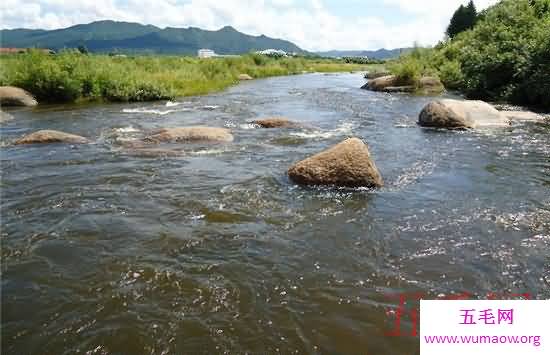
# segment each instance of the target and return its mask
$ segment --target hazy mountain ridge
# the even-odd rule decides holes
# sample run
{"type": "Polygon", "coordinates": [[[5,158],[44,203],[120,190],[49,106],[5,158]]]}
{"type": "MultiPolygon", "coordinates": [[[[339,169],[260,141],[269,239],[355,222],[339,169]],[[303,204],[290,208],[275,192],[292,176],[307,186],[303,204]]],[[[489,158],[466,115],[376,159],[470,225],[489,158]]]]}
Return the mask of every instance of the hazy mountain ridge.
{"type": "Polygon", "coordinates": [[[388,50],[383,48],[378,50],[334,50],[322,52],[317,52],[316,54],[327,57],[366,57],[374,59],[385,59],[396,58],[401,54],[411,50],[411,48],[400,48],[388,50]]]}
{"type": "Polygon", "coordinates": [[[274,48],[290,52],[304,53],[305,51],[289,41],[262,36],[253,36],[244,34],[228,26],[216,31],[204,30],[192,27],[188,28],[177,28],[169,27],[162,29],[152,25],[142,25],[137,23],[119,22],[107,20],[77,25],[62,29],[50,30],[40,30],[18,29],[0,31],[0,41],[2,47],[13,47],[26,48],[30,47],[47,48],[56,50],[84,46],[93,52],[144,52],[170,54],[196,54],[198,49],[209,48],[221,54],[239,54],[257,50],[274,48]]]}

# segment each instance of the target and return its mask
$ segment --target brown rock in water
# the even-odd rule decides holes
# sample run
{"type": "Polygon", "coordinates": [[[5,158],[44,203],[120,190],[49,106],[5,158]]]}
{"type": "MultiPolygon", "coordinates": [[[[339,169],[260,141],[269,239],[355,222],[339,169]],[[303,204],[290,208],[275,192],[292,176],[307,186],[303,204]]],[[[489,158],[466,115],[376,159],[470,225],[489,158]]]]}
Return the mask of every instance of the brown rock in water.
{"type": "Polygon", "coordinates": [[[295,164],[288,169],[288,174],[291,179],[299,184],[310,185],[332,185],[348,187],[379,187],[383,186],[382,178],[376,166],[371,158],[367,145],[357,138],[350,138],[326,150],[295,164]]]}
{"type": "Polygon", "coordinates": [[[24,144],[33,144],[56,143],[67,143],[80,144],[90,142],[85,137],[80,136],[59,131],[51,130],[41,130],[36,132],[26,135],[16,141],[13,143],[17,145],[24,144]]]}
{"type": "Polygon", "coordinates": [[[366,89],[367,89],[375,91],[381,91],[385,88],[390,87],[395,87],[399,86],[399,83],[397,77],[393,75],[387,75],[389,76],[385,76],[379,77],[375,79],[370,80],[361,88],[366,89]]]}
{"type": "Polygon", "coordinates": [[[392,74],[387,76],[379,77],[368,81],[362,88],[374,91],[389,92],[415,92],[425,94],[435,94],[444,91],[444,86],[438,78],[432,77],[423,77],[419,80],[417,85],[406,85],[411,83],[405,83],[392,74]]]}
{"type": "Polygon", "coordinates": [[[193,126],[189,127],[184,127],[164,128],[158,131],[154,134],[144,139],[147,141],[158,142],[168,142],[172,141],[177,142],[195,142],[199,141],[216,142],[229,142],[233,141],[233,136],[229,130],[224,128],[197,126],[193,126]]]}
{"type": "Polygon", "coordinates": [[[251,123],[254,124],[258,125],[263,128],[294,128],[299,127],[301,126],[297,123],[282,117],[272,117],[270,118],[260,119],[252,121],[251,123]]]}
{"type": "Polygon", "coordinates": [[[37,105],[37,101],[35,99],[31,94],[24,90],[20,88],[9,86],[0,86],[0,106],[33,106],[37,105]]]}
{"type": "Polygon", "coordinates": [[[475,128],[487,126],[508,126],[511,121],[489,104],[482,101],[464,101],[448,99],[442,99],[430,103],[424,107],[419,116],[419,125],[427,127],[433,127],[455,129],[460,129],[475,128]]]}
{"type": "Polygon", "coordinates": [[[250,75],[246,74],[240,74],[238,77],[239,80],[253,80],[253,79],[250,75]]]}

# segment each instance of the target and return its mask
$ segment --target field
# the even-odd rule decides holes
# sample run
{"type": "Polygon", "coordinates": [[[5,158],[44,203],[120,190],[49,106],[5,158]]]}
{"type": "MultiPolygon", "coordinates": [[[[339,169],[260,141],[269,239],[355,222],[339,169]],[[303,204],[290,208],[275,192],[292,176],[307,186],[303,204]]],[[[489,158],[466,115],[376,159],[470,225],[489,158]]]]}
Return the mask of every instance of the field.
{"type": "Polygon", "coordinates": [[[272,58],[260,55],[248,54],[240,57],[199,59],[194,57],[170,56],[115,56],[88,54],[83,54],[77,51],[65,51],[54,55],[33,51],[22,54],[0,56],[0,84],[20,87],[30,92],[41,102],[110,101],[146,101],[175,98],[181,96],[199,95],[221,90],[237,83],[239,74],[247,74],[255,78],[299,74],[305,72],[333,72],[367,70],[373,65],[351,64],[336,60],[301,57],[297,58],[272,58]]]}

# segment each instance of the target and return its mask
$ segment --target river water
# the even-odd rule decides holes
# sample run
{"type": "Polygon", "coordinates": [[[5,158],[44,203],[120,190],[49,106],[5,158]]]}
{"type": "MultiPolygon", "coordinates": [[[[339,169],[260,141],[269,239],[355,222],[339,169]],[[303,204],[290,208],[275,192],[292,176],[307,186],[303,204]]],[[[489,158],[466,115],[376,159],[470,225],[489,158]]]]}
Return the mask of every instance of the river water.
{"type": "Polygon", "coordinates": [[[415,319],[409,316],[419,304],[409,300],[400,325],[402,336],[386,336],[394,331],[400,294],[445,298],[466,293],[483,300],[489,294],[529,293],[532,298],[550,298],[550,122],[522,123],[506,128],[463,132],[425,129],[416,126],[417,114],[431,98],[370,92],[358,89],[364,82],[360,74],[311,74],[246,82],[219,94],[180,99],[175,102],[73,106],[46,106],[8,111],[14,118],[0,126],[2,138],[1,228],[2,256],[2,354],[243,354],[247,353],[346,354],[417,354],[419,337],[410,336],[415,319]],[[286,169],[293,163],[353,135],[366,141],[386,184],[379,190],[298,187],[287,178],[286,169]],[[177,156],[156,156],[125,148],[123,144],[154,128],[195,125],[230,127],[236,139],[231,143],[163,146],[185,152],[177,156]],[[55,129],[87,136],[93,144],[12,146],[12,139],[39,129],[55,129]],[[288,117],[308,126],[302,129],[259,129],[247,123],[252,119],[274,115],[288,117]]]}

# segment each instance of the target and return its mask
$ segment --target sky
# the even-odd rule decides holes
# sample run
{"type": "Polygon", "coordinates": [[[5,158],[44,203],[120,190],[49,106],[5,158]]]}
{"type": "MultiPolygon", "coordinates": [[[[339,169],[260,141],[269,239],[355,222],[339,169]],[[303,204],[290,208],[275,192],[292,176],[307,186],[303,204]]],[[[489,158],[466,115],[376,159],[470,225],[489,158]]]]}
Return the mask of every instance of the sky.
{"type": "MultiPolygon", "coordinates": [[[[105,19],[151,24],[160,27],[197,27],[210,30],[216,30],[227,25],[231,26],[242,32],[253,35],[263,34],[270,37],[286,39],[309,51],[340,50],[370,50],[384,48],[411,47],[415,42],[421,45],[434,45],[443,37],[450,18],[460,4],[466,4],[469,0],[67,0],[1,0],[0,5],[0,28],[5,29],[19,28],[54,29],[105,19]]],[[[475,0],[478,10],[494,4],[499,0],[475,0]]]]}

